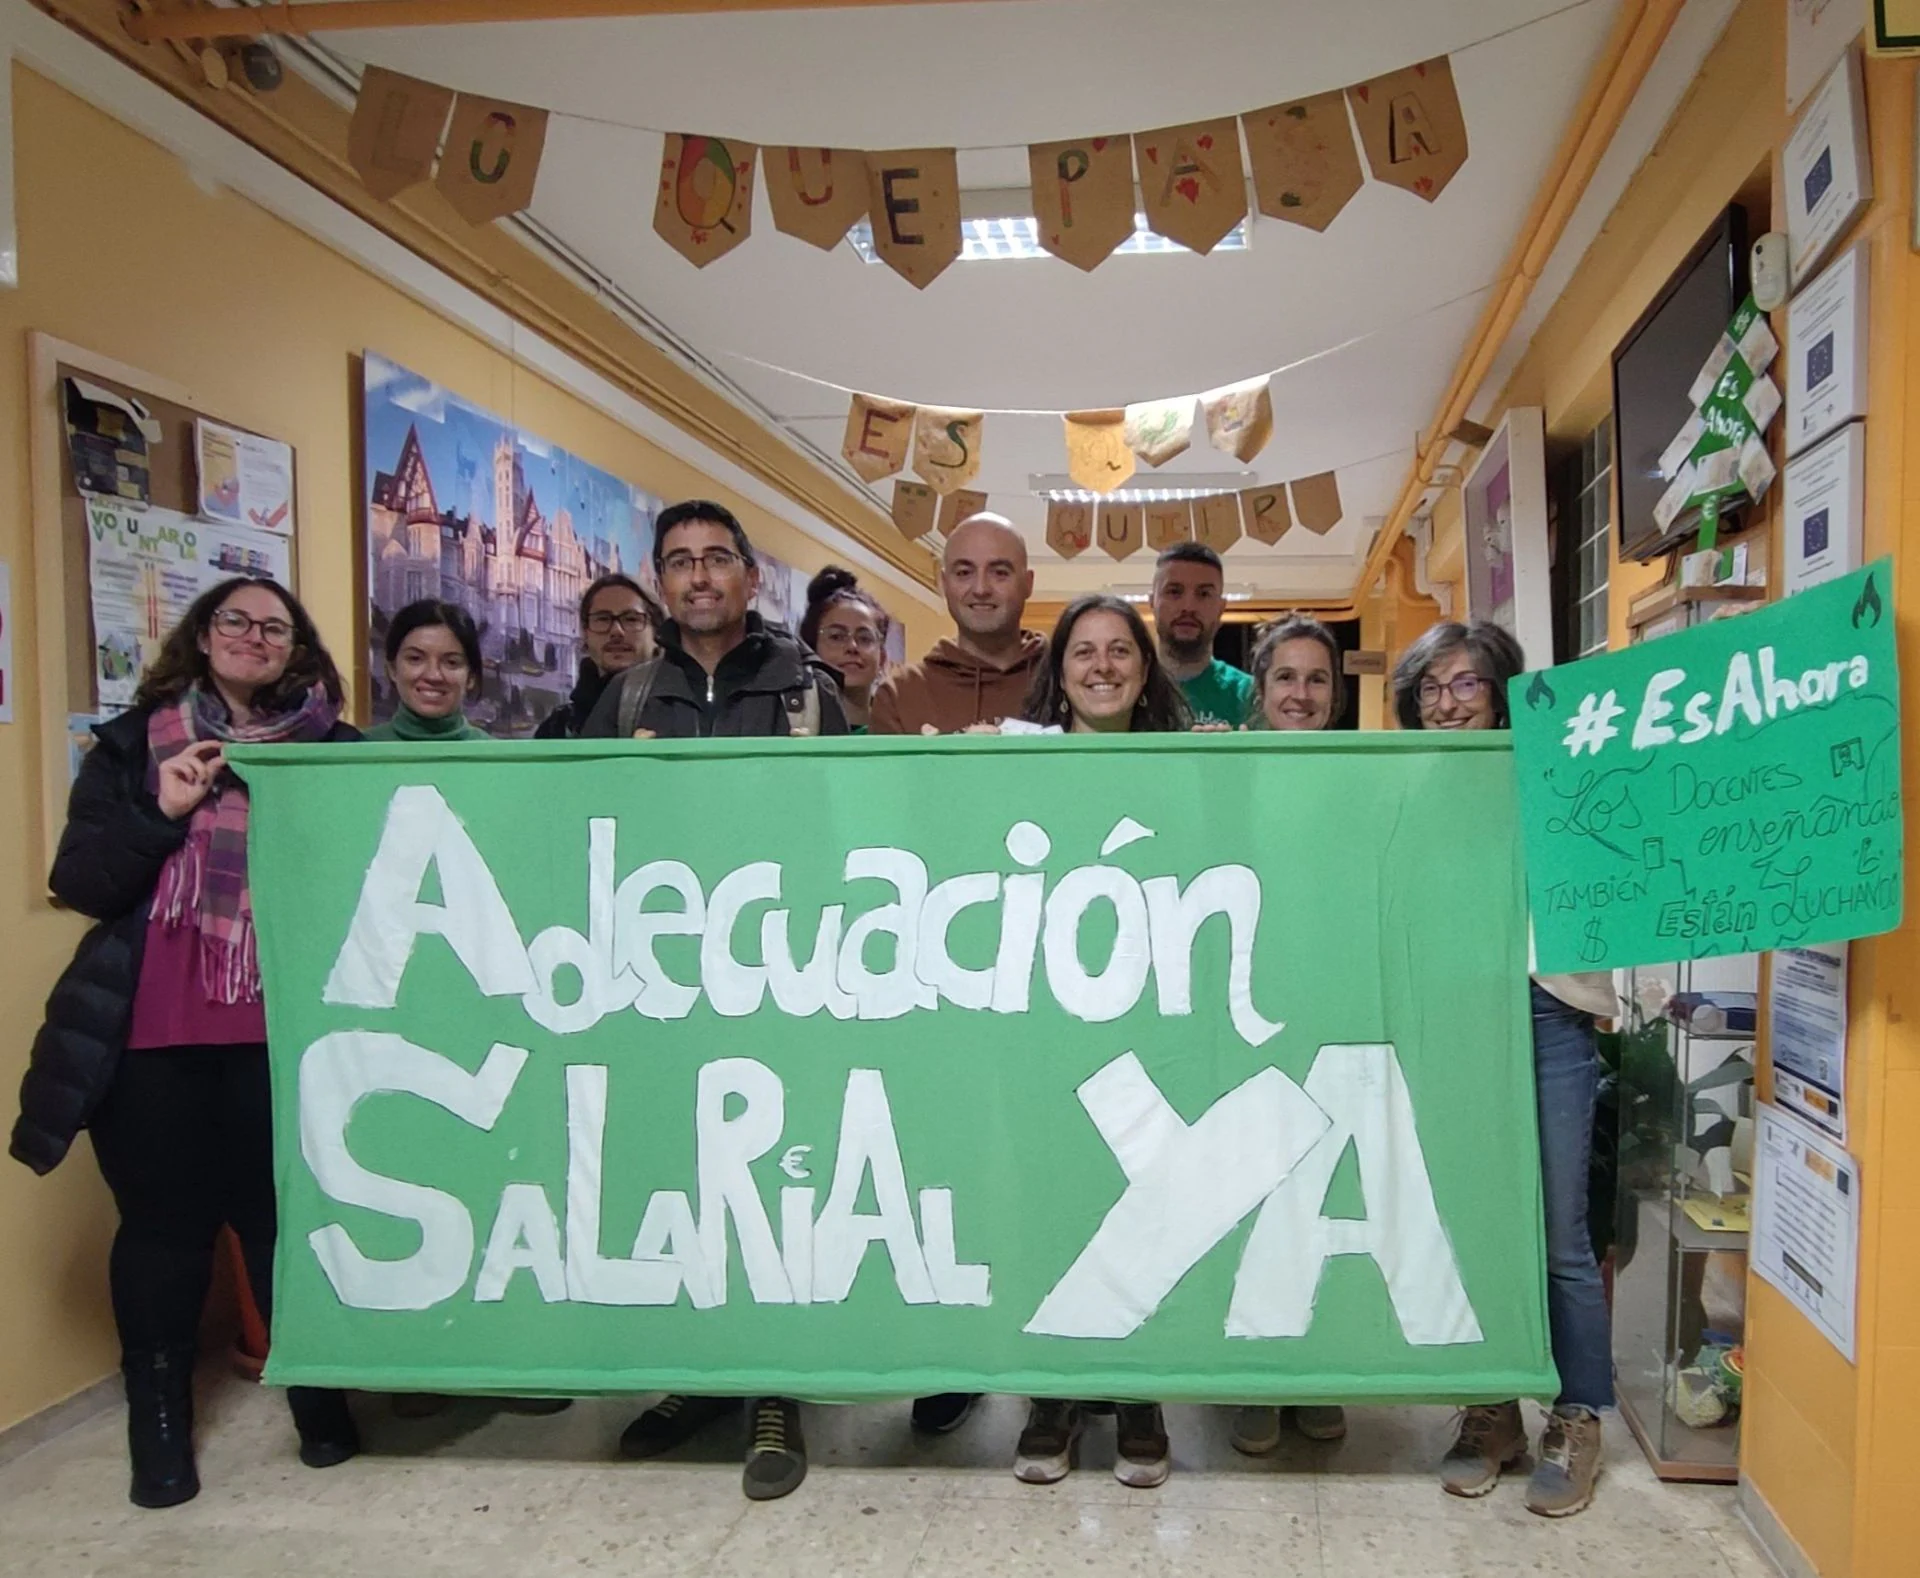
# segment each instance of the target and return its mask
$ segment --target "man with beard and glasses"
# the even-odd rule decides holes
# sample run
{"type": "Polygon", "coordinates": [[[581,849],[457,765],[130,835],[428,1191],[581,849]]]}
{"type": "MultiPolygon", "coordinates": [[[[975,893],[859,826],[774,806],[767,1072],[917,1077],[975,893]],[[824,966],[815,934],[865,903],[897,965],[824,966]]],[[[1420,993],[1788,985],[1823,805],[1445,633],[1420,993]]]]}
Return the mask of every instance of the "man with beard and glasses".
{"type": "Polygon", "coordinates": [[[1150,599],[1156,638],[1163,663],[1182,689],[1196,724],[1237,728],[1249,720],[1255,687],[1250,675],[1213,656],[1213,642],[1224,613],[1224,572],[1218,552],[1203,543],[1190,541],[1174,544],[1159,555],[1150,599]]]}

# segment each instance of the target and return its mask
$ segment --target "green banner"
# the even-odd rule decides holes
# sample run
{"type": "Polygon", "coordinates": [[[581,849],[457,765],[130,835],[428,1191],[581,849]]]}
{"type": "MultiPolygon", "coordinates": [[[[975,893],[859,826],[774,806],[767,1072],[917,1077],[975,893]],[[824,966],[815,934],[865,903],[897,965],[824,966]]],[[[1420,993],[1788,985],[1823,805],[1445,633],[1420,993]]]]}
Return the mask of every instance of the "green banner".
{"type": "Polygon", "coordinates": [[[395,1390],[572,1393],[678,1390],[849,1399],[972,1390],[1161,1400],[1481,1399],[1551,1394],[1515,787],[1506,737],[1281,736],[286,747],[232,753],[253,790],[250,860],[272,1045],[281,1226],[270,1378],[395,1390]]]}
{"type": "Polygon", "coordinates": [[[1616,653],[1516,677],[1509,690],[1538,966],[1548,972],[1602,969],[1843,941],[1897,927],[1903,902],[1900,732],[1890,560],[1884,560],[1751,613],[1715,621],[1616,653]]]}

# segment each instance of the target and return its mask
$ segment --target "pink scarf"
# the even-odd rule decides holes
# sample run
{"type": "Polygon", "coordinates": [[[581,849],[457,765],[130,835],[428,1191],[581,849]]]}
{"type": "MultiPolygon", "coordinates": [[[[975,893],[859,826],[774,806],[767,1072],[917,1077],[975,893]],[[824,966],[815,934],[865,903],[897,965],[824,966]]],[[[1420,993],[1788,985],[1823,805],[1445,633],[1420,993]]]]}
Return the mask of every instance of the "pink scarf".
{"type": "MultiPolygon", "coordinates": [[[[189,924],[199,933],[202,983],[210,1001],[227,1004],[262,1000],[246,862],[246,837],[250,803],[244,784],[230,772],[223,772],[211,791],[190,814],[186,841],[164,864],[149,915],[169,930],[189,924]]],[[[303,743],[322,741],[338,719],[338,708],[318,685],[309,690],[294,710],[235,726],[224,702],[211,690],[195,684],[175,703],[157,707],[149,718],[149,791],[157,791],[160,764],[200,741],[213,739],[232,744],[303,743]]]]}

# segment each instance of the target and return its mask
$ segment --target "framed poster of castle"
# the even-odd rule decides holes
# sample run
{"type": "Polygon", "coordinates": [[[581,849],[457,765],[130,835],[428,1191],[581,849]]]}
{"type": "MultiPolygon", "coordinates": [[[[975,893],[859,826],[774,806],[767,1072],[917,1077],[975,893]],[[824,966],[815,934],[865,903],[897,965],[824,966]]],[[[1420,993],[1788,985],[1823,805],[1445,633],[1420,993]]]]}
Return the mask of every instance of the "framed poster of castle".
{"type": "Polygon", "coordinates": [[[396,704],[384,665],[384,642],[391,615],[414,599],[438,598],[466,609],[480,630],[484,667],[479,693],[468,705],[469,718],[498,738],[526,738],[571,689],[579,661],[579,598],[596,576],[624,572],[652,587],[651,544],[661,500],[370,350],[364,353],[364,499],[367,528],[371,718],[378,723],[390,717],[396,704]]]}

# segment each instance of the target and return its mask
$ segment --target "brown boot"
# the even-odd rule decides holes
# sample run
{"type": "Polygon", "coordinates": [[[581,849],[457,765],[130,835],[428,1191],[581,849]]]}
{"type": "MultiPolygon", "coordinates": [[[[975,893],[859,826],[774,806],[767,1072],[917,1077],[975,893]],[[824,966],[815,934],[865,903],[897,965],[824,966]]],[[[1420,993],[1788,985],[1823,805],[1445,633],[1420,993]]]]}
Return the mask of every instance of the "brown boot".
{"type": "Polygon", "coordinates": [[[1528,1443],[1518,1402],[1468,1407],[1464,1412],[1454,1444],[1441,1465],[1441,1484],[1448,1493],[1467,1498],[1479,1498],[1494,1489],[1502,1472],[1523,1454],[1528,1443]]]}
{"type": "Polygon", "coordinates": [[[1584,1409],[1555,1410],[1550,1416],[1542,1439],[1538,1463],[1528,1485],[1526,1503],[1530,1511],[1546,1517],[1567,1517],[1583,1511],[1592,1502],[1602,1459],[1602,1424],[1598,1417],[1584,1409]]]}

